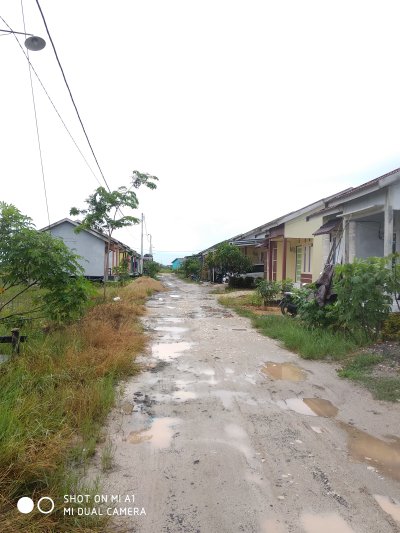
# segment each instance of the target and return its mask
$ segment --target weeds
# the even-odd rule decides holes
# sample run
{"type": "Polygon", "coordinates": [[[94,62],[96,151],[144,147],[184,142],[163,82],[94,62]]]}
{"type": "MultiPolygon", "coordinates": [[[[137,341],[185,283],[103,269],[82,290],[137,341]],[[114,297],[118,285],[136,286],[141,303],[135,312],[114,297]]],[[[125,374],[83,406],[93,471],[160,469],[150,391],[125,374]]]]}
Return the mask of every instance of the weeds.
{"type": "Polygon", "coordinates": [[[385,362],[384,356],[368,353],[363,354],[357,354],[351,358],[337,374],[341,377],[347,378],[362,384],[368,388],[376,399],[395,402],[400,400],[400,376],[396,371],[389,373],[392,375],[380,375],[376,368],[379,365],[385,362]]]}
{"type": "MultiPolygon", "coordinates": [[[[137,318],[145,312],[143,306],[149,291],[162,290],[162,285],[157,281],[141,278],[123,288],[116,289],[121,300],[94,305],[79,323],[51,330],[31,332],[21,354],[0,365],[0,400],[2,407],[0,414],[0,532],[7,533],[22,531],[28,533],[81,531],[86,533],[104,531],[104,523],[99,517],[63,517],[63,495],[80,493],[79,478],[71,473],[83,468],[88,458],[94,454],[101,427],[115,400],[117,381],[138,371],[134,356],[143,349],[145,339],[137,318]],[[23,496],[30,496],[35,502],[42,496],[51,496],[55,502],[55,512],[43,516],[36,509],[26,516],[16,510],[16,501],[23,496]]],[[[102,458],[103,471],[112,464],[112,449],[106,446],[102,458]]]]}
{"type": "Polygon", "coordinates": [[[286,348],[296,352],[302,357],[306,359],[332,359],[337,360],[342,358],[350,352],[355,350],[359,345],[357,342],[339,333],[335,333],[322,329],[317,328],[311,329],[307,328],[297,319],[289,317],[270,314],[266,314],[258,317],[248,306],[252,304],[251,296],[241,298],[221,297],[219,301],[224,305],[232,308],[240,315],[251,319],[254,327],[260,330],[261,333],[274,339],[280,340],[286,348]]]}

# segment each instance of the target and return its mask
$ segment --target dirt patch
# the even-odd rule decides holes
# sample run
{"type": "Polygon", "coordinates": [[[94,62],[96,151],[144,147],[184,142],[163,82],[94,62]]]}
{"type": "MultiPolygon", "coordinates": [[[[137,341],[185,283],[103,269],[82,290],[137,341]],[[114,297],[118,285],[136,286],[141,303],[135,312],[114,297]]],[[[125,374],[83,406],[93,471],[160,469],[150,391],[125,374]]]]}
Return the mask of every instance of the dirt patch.
{"type": "Polygon", "coordinates": [[[375,366],[372,375],[378,377],[396,377],[400,375],[400,343],[395,341],[387,341],[385,342],[377,343],[367,347],[362,350],[363,353],[369,353],[380,356],[384,359],[375,366]]]}

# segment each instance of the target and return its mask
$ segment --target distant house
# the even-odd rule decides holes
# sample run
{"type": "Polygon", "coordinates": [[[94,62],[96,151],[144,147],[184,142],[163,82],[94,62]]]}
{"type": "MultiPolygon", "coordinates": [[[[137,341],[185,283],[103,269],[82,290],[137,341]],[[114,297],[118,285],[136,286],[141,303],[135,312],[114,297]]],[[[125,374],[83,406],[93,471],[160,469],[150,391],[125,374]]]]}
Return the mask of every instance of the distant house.
{"type": "MultiPolygon", "coordinates": [[[[65,218],[42,229],[41,231],[48,231],[55,237],[62,239],[68,248],[69,248],[80,257],[79,262],[84,270],[84,276],[90,279],[102,279],[104,275],[104,264],[108,241],[107,237],[99,232],[85,229],[78,233],[74,231],[79,225],[79,222],[65,218]]],[[[128,261],[128,273],[135,274],[138,270],[138,262],[139,254],[123,243],[112,237],[109,255],[109,276],[112,276],[114,267],[120,266],[124,261],[128,261]]]]}
{"type": "Polygon", "coordinates": [[[175,270],[179,269],[179,268],[182,264],[184,260],[184,258],[176,258],[172,261],[171,266],[172,264],[172,269],[175,270]]]}

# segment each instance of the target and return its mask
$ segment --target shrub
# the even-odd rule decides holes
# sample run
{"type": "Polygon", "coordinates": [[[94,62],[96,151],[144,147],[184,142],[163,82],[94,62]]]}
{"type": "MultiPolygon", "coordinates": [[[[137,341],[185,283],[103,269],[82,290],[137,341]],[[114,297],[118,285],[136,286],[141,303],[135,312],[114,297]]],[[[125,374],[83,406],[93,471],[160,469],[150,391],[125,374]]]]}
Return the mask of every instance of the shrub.
{"type": "Polygon", "coordinates": [[[254,287],[254,278],[250,276],[243,277],[239,276],[230,276],[229,279],[228,285],[230,288],[245,289],[250,289],[254,287]]]}
{"type": "Polygon", "coordinates": [[[261,297],[264,303],[264,306],[270,305],[275,300],[276,300],[278,295],[281,291],[281,285],[278,281],[264,280],[260,280],[257,285],[256,291],[261,297]]]}
{"type": "Polygon", "coordinates": [[[337,294],[336,311],[336,319],[337,325],[352,333],[361,332],[370,338],[376,338],[380,331],[383,322],[390,311],[393,299],[392,292],[396,288],[393,279],[396,270],[388,267],[388,258],[371,257],[366,259],[357,259],[351,264],[336,265],[334,279],[334,289],[337,294]]]}
{"type": "Polygon", "coordinates": [[[400,313],[392,313],[385,319],[382,325],[382,336],[384,340],[391,340],[400,341],[400,313]]]}

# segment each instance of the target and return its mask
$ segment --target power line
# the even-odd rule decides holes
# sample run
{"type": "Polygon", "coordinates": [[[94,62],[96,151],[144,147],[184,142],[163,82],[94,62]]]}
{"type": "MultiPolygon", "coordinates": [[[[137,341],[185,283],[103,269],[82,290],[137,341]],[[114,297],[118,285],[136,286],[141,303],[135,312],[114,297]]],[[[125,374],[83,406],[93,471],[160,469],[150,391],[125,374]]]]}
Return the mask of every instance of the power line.
{"type": "Polygon", "coordinates": [[[59,118],[62,124],[87,166],[99,185],[102,185],[88,162],[85,156],[79,147],[72,134],[68,128],[60,113],[57,108],[45,87],[42,81],[34,67],[31,62],[29,56],[25,52],[21,44],[15,34],[11,28],[2,16],[0,18],[4,23],[10,30],[10,34],[13,34],[14,37],[23,54],[27,60],[30,66],[48,99],[59,118]]]}
{"type": "MultiPolygon", "coordinates": [[[[50,225],[50,220],[48,200],[44,169],[40,138],[38,122],[36,106],[33,84],[31,68],[29,58],[29,50],[28,53],[28,65],[32,97],[34,113],[36,128],[38,147],[39,154],[41,167],[42,177],[44,192],[47,214],[48,222],[49,227],[50,225]]],[[[22,16],[23,20],[24,32],[26,33],[25,19],[24,14],[23,4],[23,0],[21,0],[21,4],[22,16]]]]}
{"type": "Polygon", "coordinates": [[[53,41],[49,31],[48,26],[39,2],[40,1],[36,0],[36,3],[40,12],[45,28],[51,44],[58,64],[64,80],[65,84],[67,88],[78,118],[87,141],[97,166],[109,192],[112,192],[101,168],[92,146],[81,118],[70,88],[60,61],[53,41]]]}

